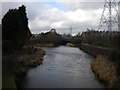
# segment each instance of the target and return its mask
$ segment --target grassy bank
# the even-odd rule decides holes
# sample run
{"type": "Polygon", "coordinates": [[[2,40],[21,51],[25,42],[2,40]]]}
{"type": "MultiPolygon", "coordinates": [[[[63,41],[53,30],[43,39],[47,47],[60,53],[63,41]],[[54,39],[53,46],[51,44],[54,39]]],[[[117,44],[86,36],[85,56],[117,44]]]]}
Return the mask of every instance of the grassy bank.
{"type": "Polygon", "coordinates": [[[119,79],[120,77],[118,76],[117,67],[115,63],[114,63],[110,60],[109,59],[107,56],[102,56],[98,55],[95,60],[93,60],[91,64],[91,69],[92,67],[93,73],[94,71],[97,76],[98,76],[99,80],[103,81],[105,84],[107,88],[118,88],[119,86],[119,79]]]}
{"type": "Polygon", "coordinates": [[[43,60],[43,56],[45,55],[45,51],[39,48],[40,49],[30,48],[23,48],[22,50],[17,52],[13,54],[5,55],[3,55],[3,68],[2,72],[3,70],[3,75],[2,79],[3,79],[2,81],[3,85],[2,83],[2,88],[14,88],[18,87],[16,85],[17,76],[19,76],[23,74],[21,73],[25,73],[28,69],[32,67],[36,67],[38,65],[42,64],[43,60]],[[22,62],[17,61],[21,58],[22,60],[22,62]]]}
{"type": "Polygon", "coordinates": [[[3,80],[2,84],[2,88],[16,88],[15,79],[15,75],[8,75],[4,74],[2,78],[3,80]]]}

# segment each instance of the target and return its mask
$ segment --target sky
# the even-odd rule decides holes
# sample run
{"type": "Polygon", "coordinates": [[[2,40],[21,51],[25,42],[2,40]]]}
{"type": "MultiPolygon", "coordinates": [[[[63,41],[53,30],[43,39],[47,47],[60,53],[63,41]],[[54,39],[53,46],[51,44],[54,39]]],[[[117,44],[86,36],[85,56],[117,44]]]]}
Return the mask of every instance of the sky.
{"type": "Polygon", "coordinates": [[[26,7],[27,16],[29,20],[29,25],[28,25],[32,33],[37,34],[43,32],[47,32],[51,30],[53,28],[55,28],[57,32],[61,34],[64,33],[69,34],[70,32],[70,25],[72,28],[72,34],[74,35],[80,32],[87,30],[87,28],[92,29],[98,29],[98,27],[100,20],[103,9],[104,4],[104,0],[98,0],[96,3],[95,0],[63,0],[51,0],[53,1],[48,0],[44,0],[38,1],[36,0],[32,1],[32,0],[28,2],[28,1],[21,0],[21,2],[16,1],[12,0],[11,1],[7,0],[3,0],[5,1],[2,1],[2,8],[0,8],[2,12],[2,15],[0,11],[0,19],[2,19],[2,18],[9,9],[12,9],[17,8],[22,5],[25,5],[26,7]]]}

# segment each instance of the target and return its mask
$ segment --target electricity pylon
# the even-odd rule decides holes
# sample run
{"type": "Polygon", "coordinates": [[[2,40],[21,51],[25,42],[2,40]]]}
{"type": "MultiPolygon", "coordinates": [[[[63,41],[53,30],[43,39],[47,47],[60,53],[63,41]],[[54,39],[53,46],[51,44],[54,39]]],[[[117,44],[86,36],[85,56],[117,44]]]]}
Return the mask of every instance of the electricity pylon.
{"type": "Polygon", "coordinates": [[[70,24],[70,34],[72,37],[72,26],[70,24]]]}
{"type": "Polygon", "coordinates": [[[116,4],[115,0],[105,0],[105,2],[102,14],[98,28],[98,30],[102,30],[101,29],[103,26],[104,30],[113,31],[114,29],[117,30],[118,30],[119,26],[120,27],[119,23],[120,25],[119,21],[120,21],[119,19],[120,15],[119,17],[118,6],[120,6],[116,4]]]}

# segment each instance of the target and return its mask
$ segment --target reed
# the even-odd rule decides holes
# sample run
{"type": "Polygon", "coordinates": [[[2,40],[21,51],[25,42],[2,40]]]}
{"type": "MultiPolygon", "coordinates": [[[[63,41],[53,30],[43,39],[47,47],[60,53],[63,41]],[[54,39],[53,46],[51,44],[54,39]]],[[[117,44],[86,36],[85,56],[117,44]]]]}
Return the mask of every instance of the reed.
{"type": "Polygon", "coordinates": [[[100,80],[104,82],[106,84],[107,88],[113,88],[115,86],[117,85],[115,85],[117,81],[118,82],[117,68],[114,63],[107,59],[109,58],[106,56],[102,56],[98,55],[95,60],[92,61],[91,66],[92,70],[95,72],[99,79],[100,80]]]}

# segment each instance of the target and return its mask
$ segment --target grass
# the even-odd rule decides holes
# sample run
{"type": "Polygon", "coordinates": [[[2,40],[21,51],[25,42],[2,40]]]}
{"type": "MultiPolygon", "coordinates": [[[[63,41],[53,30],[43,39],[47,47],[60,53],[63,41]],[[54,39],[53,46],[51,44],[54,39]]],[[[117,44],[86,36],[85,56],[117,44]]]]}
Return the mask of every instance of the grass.
{"type": "Polygon", "coordinates": [[[3,76],[2,79],[3,77],[2,83],[3,83],[2,87],[5,88],[16,88],[15,77],[15,75],[20,75],[28,70],[29,68],[34,67],[40,64],[42,64],[43,58],[44,54],[45,56],[45,51],[41,49],[38,49],[35,53],[34,48],[22,48],[24,49],[20,51],[13,54],[5,55],[3,55],[2,60],[2,67],[3,65],[2,70],[3,75],[1,76],[3,76]],[[24,64],[21,64],[17,61],[21,56],[24,62],[24,64]]]}
{"type": "Polygon", "coordinates": [[[45,51],[41,49],[38,49],[37,52],[31,55],[27,54],[22,55],[23,59],[24,60],[26,65],[29,66],[29,65],[33,66],[37,66],[38,64],[42,64],[43,58],[44,54],[45,56],[45,51]]]}
{"type": "Polygon", "coordinates": [[[13,74],[11,75],[3,75],[3,79],[2,77],[3,81],[2,84],[2,88],[16,88],[15,80],[15,76],[13,74]]]}
{"type": "Polygon", "coordinates": [[[16,62],[17,54],[11,54],[9,55],[3,55],[2,58],[2,72],[7,74],[11,72],[11,73],[14,72],[15,68],[16,69],[17,60],[16,62]]]}
{"type": "Polygon", "coordinates": [[[104,82],[106,84],[107,88],[111,88],[115,87],[118,81],[118,77],[119,78],[117,74],[117,68],[115,64],[109,60],[108,59],[107,55],[106,57],[104,56],[97,56],[95,60],[91,63],[91,67],[94,72],[95,72],[99,79],[100,80],[104,82]]]}

